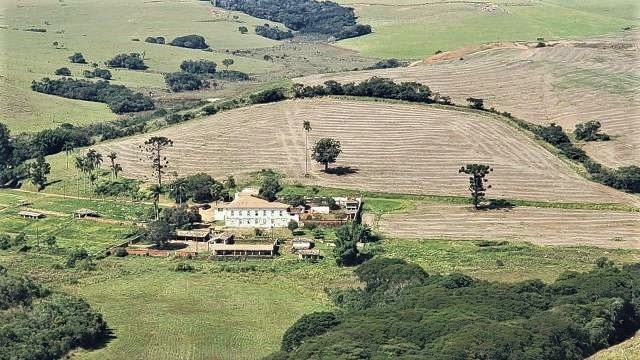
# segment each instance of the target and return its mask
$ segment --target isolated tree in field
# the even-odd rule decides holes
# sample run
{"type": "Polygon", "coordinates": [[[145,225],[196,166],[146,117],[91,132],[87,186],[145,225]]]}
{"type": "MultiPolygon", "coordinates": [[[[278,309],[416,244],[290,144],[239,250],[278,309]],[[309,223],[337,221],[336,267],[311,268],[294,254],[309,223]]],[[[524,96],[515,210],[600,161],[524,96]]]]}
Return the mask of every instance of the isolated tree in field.
{"type": "Polygon", "coordinates": [[[303,123],[303,129],[305,132],[305,176],[308,176],[308,140],[309,132],[312,130],[310,121],[306,120],[303,123]]]}
{"type": "Polygon", "coordinates": [[[328,164],[334,163],[342,151],[340,141],[330,138],[322,138],[316,143],[313,149],[312,158],[319,163],[324,165],[325,169],[325,173],[328,169],[328,164]]]}
{"type": "Polygon", "coordinates": [[[223,60],[222,63],[225,67],[227,69],[232,65],[234,64],[234,60],[229,58],[227,58],[223,60]]]}
{"type": "Polygon", "coordinates": [[[29,175],[32,183],[36,186],[38,191],[43,190],[47,182],[47,176],[50,172],[50,164],[46,162],[45,157],[41,155],[37,157],[36,162],[29,164],[29,175]]]}
{"type": "Polygon", "coordinates": [[[459,169],[459,173],[464,173],[469,175],[469,189],[471,193],[473,205],[476,210],[479,209],[479,205],[483,200],[487,189],[491,188],[491,185],[485,185],[488,181],[485,176],[494,170],[487,165],[479,164],[468,164],[459,169]]]}
{"type": "Polygon", "coordinates": [[[583,123],[577,123],[574,132],[574,134],[577,140],[590,141],[606,141],[610,140],[609,135],[605,134],[598,133],[601,127],[601,122],[594,120],[583,123]]]}
{"type": "Polygon", "coordinates": [[[483,110],[484,108],[484,100],[480,98],[478,98],[469,97],[467,100],[469,104],[469,107],[474,108],[472,109],[483,110]]]}
{"type": "Polygon", "coordinates": [[[245,34],[249,32],[248,31],[247,27],[243,26],[240,26],[238,29],[241,34],[245,34]]]}
{"type": "Polygon", "coordinates": [[[173,141],[167,137],[157,136],[150,138],[144,142],[144,147],[140,146],[147,155],[147,157],[152,163],[152,174],[156,177],[158,186],[162,186],[162,176],[166,171],[168,164],[166,156],[162,157],[162,152],[168,147],[173,146],[173,141]]]}
{"type": "Polygon", "coordinates": [[[157,184],[154,184],[149,187],[149,191],[151,195],[153,202],[155,218],[157,221],[159,217],[159,200],[160,196],[163,192],[163,190],[162,186],[157,184]]]}
{"type": "Polygon", "coordinates": [[[72,63],[86,64],[86,61],[82,54],[82,53],[77,52],[70,56],[69,58],[72,63]]]}
{"type": "Polygon", "coordinates": [[[298,222],[292,219],[288,222],[287,228],[292,232],[292,235],[294,235],[296,230],[297,230],[299,226],[298,222]]]}
{"type": "Polygon", "coordinates": [[[259,196],[264,199],[271,202],[277,200],[277,193],[281,191],[282,187],[279,181],[278,176],[274,174],[270,173],[263,175],[261,186],[259,190],[259,196]]]}

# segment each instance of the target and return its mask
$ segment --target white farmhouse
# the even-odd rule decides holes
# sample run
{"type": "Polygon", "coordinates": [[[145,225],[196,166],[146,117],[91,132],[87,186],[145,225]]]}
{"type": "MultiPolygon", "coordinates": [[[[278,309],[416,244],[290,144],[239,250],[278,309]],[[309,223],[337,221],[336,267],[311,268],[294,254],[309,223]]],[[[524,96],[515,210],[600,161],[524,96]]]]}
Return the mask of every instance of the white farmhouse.
{"type": "Polygon", "coordinates": [[[289,213],[289,205],[277,202],[269,202],[244,192],[236,195],[235,199],[230,203],[218,206],[215,211],[215,220],[224,221],[226,226],[233,227],[265,228],[278,227],[286,227],[291,220],[299,221],[299,215],[289,213]]]}

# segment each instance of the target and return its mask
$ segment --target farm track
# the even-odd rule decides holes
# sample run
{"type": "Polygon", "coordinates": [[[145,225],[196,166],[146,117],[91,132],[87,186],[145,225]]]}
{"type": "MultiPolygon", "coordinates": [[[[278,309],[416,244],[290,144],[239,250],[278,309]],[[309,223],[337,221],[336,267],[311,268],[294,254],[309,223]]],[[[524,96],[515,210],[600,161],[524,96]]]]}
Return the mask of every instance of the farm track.
{"type": "Polygon", "coordinates": [[[467,195],[467,179],[457,172],[463,163],[478,162],[491,164],[495,170],[490,176],[493,187],[489,194],[494,197],[562,202],[637,203],[636,198],[584,179],[555,156],[514,128],[488,116],[425,106],[328,99],[314,99],[282,102],[237,109],[155,132],[103,144],[97,147],[102,152],[116,151],[126,175],[144,179],[149,177],[151,171],[140,164],[141,153],[137,146],[150,136],[168,136],[175,144],[166,152],[169,162],[169,170],[184,175],[204,171],[218,178],[231,174],[242,177],[264,168],[273,168],[285,173],[291,180],[331,187],[418,194],[467,195]],[[325,174],[315,162],[310,167],[311,178],[304,179],[304,145],[303,120],[311,121],[310,145],[322,137],[335,137],[343,143],[343,153],[334,166],[351,167],[355,173],[340,176],[325,174]]]}
{"type": "Polygon", "coordinates": [[[555,46],[542,48],[485,50],[465,57],[463,61],[457,59],[433,64],[401,68],[351,72],[346,73],[314,75],[293,80],[307,84],[318,84],[328,80],[336,80],[342,82],[358,82],[375,76],[392,78],[397,81],[416,81],[428,85],[433,91],[449,96],[458,104],[466,104],[466,98],[471,96],[485,99],[485,107],[510,112],[520,118],[539,124],[558,123],[570,133],[578,122],[597,120],[602,123],[602,131],[613,136],[615,141],[588,143],[584,148],[595,159],[609,166],[615,167],[640,164],[640,99],[637,95],[640,91],[640,74],[637,69],[639,56],[637,40],[614,38],[602,38],[597,42],[559,44],[555,46]]]}
{"type": "Polygon", "coordinates": [[[466,240],[506,240],[525,241],[543,245],[580,245],[613,248],[640,248],[640,213],[584,210],[547,209],[519,207],[508,210],[474,211],[468,206],[456,206],[420,204],[410,212],[383,214],[375,225],[383,234],[398,238],[436,238],[466,240]]]}

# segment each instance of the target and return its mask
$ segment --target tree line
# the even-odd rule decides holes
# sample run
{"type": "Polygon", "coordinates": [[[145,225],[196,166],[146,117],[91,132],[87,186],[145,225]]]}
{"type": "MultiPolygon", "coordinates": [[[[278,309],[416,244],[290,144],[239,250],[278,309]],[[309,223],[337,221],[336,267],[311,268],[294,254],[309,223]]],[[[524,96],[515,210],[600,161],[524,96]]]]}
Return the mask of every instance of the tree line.
{"type": "Polygon", "coordinates": [[[371,30],[370,25],[357,24],[357,18],[352,8],[342,6],[331,1],[297,0],[217,0],[214,5],[228,10],[239,11],[258,18],[282,23],[288,28],[306,34],[317,34],[326,35],[333,39],[338,40],[369,34],[371,30]]]}
{"type": "Polygon", "coordinates": [[[295,35],[289,30],[285,31],[280,29],[276,26],[277,27],[271,27],[268,23],[263,25],[256,25],[255,30],[256,34],[274,40],[282,40],[291,38],[295,35]]]}
{"type": "Polygon", "coordinates": [[[358,267],[355,273],[364,286],[359,289],[330,291],[330,296],[339,309],[332,312],[318,312],[303,316],[282,335],[281,351],[266,357],[272,360],[285,360],[319,358],[348,358],[367,359],[394,358],[447,360],[456,359],[488,359],[517,360],[558,359],[573,360],[584,359],[597,351],[629,338],[640,328],[640,303],[634,293],[640,284],[640,264],[618,267],[604,258],[599,259],[592,270],[586,273],[564,272],[554,283],[546,284],[539,280],[530,280],[513,284],[484,281],[458,273],[443,275],[429,275],[419,266],[399,259],[377,258],[358,267]]]}

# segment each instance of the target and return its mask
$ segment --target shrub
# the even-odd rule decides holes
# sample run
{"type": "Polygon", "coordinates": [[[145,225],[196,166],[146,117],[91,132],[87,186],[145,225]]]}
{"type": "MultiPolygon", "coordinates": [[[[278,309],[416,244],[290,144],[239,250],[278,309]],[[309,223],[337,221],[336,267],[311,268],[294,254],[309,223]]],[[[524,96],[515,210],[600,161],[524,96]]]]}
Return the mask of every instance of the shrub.
{"type": "Polygon", "coordinates": [[[75,249],[70,251],[67,257],[66,262],[66,267],[71,268],[75,267],[76,263],[81,260],[86,259],[90,256],[88,254],[85,249],[79,248],[81,249],[75,249]]]}
{"type": "Polygon", "coordinates": [[[379,69],[394,68],[405,66],[406,66],[406,64],[394,58],[390,59],[387,59],[381,60],[377,62],[373,65],[365,68],[367,70],[379,69]]]}
{"type": "Polygon", "coordinates": [[[192,265],[187,262],[180,262],[175,266],[173,270],[177,272],[193,272],[196,270],[195,269],[192,265]]]}
{"type": "Polygon", "coordinates": [[[125,53],[117,55],[111,59],[106,61],[105,63],[108,67],[117,68],[124,68],[132,70],[144,70],[148,68],[144,63],[140,53],[135,53],[123,54],[125,53]]]}
{"type": "Polygon", "coordinates": [[[82,53],[77,52],[72,55],[69,58],[72,63],[85,64],[86,64],[86,61],[82,54],[82,53]]]}
{"type": "Polygon", "coordinates": [[[55,70],[55,75],[66,76],[71,76],[71,72],[69,68],[65,67],[62,67],[55,70]]]}
{"type": "Polygon", "coordinates": [[[208,60],[184,60],[180,66],[180,69],[184,72],[195,74],[215,74],[216,70],[216,63],[212,61],[208,60]]]}
{"type": "Polygon", "coordinates": [[[124,257],[128,255],[128,253],[125,248],[121,247],[118,247],[113,249],[113,255],[116,257],[124,257]]]}
{"type": "Polygon", "coordinates": [[[291,38],[294,36],[290,30],[286,31],[281,30],[277,27],[270,27],[268,23],[263,25],[259,25],[255,27],[255,31],[258,35],[274,40],[282,40],[291,38]]]}
{"type": "Polygon", "coordinates": [[[212,115],[217,113],[218,111],[217,105],[211,104],[202,108],[203,113],[206,115],[212,115]]]}
{"type": "Polygon", "coordinates": [[[105,80],[110,80],[111,78],[111,73],[109,70],[105,69],[96,68],[92,71],[88,70],[84,70],[83,72],[83,76],[87,78],[92,78],[97,77],[101,78],[105,80]]]}
{"type": "Polygon", "coordinates": [[[1,235],[0,236],[0,250],[6,250],[10,248],[11,246],[11,239],[8,235],[4,234],[3,234],[1,235]]]}
{"type": "Polygon", "coordinates": [[[247,34],[248,32],[248,31],[247,27],[243,26],[239,26],[238,29],[238,31],[242,34],[247,34]]]}
{"type": "Polygon", "coordinates": [[[197,90],[201,89],[207,85],[200,77],[191,73],[183,72],[177,72],[165,74],[165,81],[167,85],[172,91],[177,92],[188,90],[197,90]]]}
{"type": "Polygon", "coordinates": [[[593,120],[583,123],[577,123],[574,132],[574,134],[577,140],[590,141],[607,141],[611,139],[608,134],[602,134],[598,133],[601,127],[600,122],[593,120]]]}
{"type": "Polygon", "coordinates": [[[180,47],[195,49],[204,49],[209,47],[206,42],[203,36],[197,35],[187,35],[178,37],[177,37],[170,42],[170,45],[180,47]]]}
{"type": "Polygon", "coordinates": [[[217,71],[214,76],[215,80],[216,79],[231,81],[246,81],[250,80],[250,76],[247,74],[243,72],[234,70],[220,70],[222,71],[217,71]]]}

